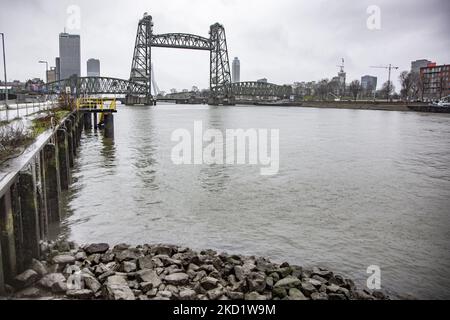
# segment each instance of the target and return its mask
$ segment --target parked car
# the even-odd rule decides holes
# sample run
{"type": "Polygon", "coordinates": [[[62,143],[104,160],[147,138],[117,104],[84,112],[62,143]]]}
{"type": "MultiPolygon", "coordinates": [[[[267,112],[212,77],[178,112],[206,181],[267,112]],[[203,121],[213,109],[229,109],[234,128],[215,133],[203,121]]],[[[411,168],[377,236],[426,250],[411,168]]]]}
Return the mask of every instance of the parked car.
{"type": "Polygon", "coordinates": [[[450,107],[450,95],[447,96],[442,98],[438,101],[433,103],[433,105],[440,107],[450,107]]]}

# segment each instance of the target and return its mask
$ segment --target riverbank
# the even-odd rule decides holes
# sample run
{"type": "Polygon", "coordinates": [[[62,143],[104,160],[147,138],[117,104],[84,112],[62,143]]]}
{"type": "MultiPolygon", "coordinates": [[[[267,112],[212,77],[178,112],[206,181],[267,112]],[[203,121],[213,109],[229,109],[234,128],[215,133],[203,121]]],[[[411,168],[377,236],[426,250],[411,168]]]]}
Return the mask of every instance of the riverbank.
{"type": "Polygon", "coordinates": [[[309,269],[287,263],[276,264],[263,257],[249,257],[216,252],[212,250],[197,252],[190,249],[171,245],[146,245],[134,247],[122,243],[111,248],[108,244],[94,244],[79,246],[72,242],[60,241],[58,242],[44,242],[40,243],[41,255],[40,260],[34,259],[28,268],[7,285],[7,299],[71,299],[94,300],[324,300],[374,300],[389,299],[380,291],[370,291],[357,289],[353,281],[326,269],[316,267],[309,269]]]}
{"type": "Polygon", "coordinates": [[[420,112],[445,113],[450,113],[450,108],[432,106],[426,103],[406,103],[402,102],[364,101],[304,101],[300,102],[270,103],[239,102],[236,104],[243,105],[272,106],[295,107],[320,108],[346,109],[367,110],[396,111],[409,112],[407,111],[420,112]]]}

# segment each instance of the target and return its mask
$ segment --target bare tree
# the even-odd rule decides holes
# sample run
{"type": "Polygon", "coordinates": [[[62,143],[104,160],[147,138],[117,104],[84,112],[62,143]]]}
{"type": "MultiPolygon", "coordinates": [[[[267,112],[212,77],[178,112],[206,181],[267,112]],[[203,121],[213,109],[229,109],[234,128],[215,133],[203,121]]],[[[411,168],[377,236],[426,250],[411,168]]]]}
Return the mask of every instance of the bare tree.
{"type": "Polygon", "coordinates": [[[349,89],[354,98],[355,102],[357,98],[357,97],[361,90],[361,85],[359,80],[354,80],[350,83],[349,88],[349,89]]]}
{"type": "Polygon", "coordinates": [[[329,80],[327,79],[322,79],[317,85],[316,92],[321,99],[324,100],[326,97],[329,91],[329,80]]]}
{"type": "Polygon", "coordinates": [[[400,92],[402,99],[407,100],[409,100],[417,96],[419,89],[419,78],[418,74],[413,72],[404,71],[400,74],[399,78],[402,88],[400,92]]]}
{"type": "Polygon", "coordinates": [[[418,73],[414,72],[412,72],[411,75],[411,84],[410,95],[413,100],[415,100],[419,98],[419,93],[421,90],[422,87],[421,80],[422,82],[421,77],[418,73]]]}
{"type": "Polygon", "coordinates": [[[393,81],[386,81],[382,86],[381,90],[380,90],[382,95],[385,96],[388,101],[390,97],[393,92],[395,92],[395,87],[392,82],[393,81]]]}

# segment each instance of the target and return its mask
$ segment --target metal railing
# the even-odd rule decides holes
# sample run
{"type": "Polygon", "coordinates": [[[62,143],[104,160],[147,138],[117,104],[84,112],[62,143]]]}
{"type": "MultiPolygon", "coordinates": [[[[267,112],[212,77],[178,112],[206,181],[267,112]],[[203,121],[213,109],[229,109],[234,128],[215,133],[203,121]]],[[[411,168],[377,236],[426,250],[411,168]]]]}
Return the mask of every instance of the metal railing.
{"type": "Polygon", "coordinates": [[[10,121],[15,119],[19,119],[25,116],[28,116],[36,113],[53,109],[58,107],[58,101],[52,100],[42,102],[25,102],[21,103],[17,102],[13,103],[9,102],[7,106],[5,105],[0,105],[0,121],[10,121]]]}
{"type": "Polygon", "coordinates": [[[104,110],[116,110],[116,102],[115,98],[78,98],[76,101],[76,108],[77,110],[84,109],[92,109],[99,110],[100,112],[104,110]],[[109,105],[108,101],[110,101],[109,105]]]}

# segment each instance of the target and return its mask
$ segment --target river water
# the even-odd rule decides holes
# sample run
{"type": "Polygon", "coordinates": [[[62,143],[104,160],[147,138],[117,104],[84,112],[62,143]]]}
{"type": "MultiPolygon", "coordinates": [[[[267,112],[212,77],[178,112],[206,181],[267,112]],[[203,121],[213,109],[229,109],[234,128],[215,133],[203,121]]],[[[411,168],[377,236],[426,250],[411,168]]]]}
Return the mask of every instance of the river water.
{"type": "Polygon", "coordinates": [[[411,295],[418,298],[450,298],[450,134],[450,119],[449,115],[380,111],[324,109],[284,107],[213,107],[198,105],[160,105],[156,107],[120,107],[115,117],[115,140],[105,139],[100,132],[91,131],[83,134],[81,147],[73,171],[73,182],[64,202],[65,215],[60,235],[80,243],[100,242],[141,244],[146,243],[170,243],[200,249],[210,248],[231,253],[266,256],[278,262],[286,261],[305,266],[324,266],[353,278],[362,286],[366,284],[368,266],[376,265],[381,268],[381,287],[393,295],[411,295]],[[174,165],[171,159],[171,150],[177,143],[171,141],[172,131],[181,128],[193,131],[194,121],[202,121],[204,128],[226,129],[253,128],[279,129],[280,143],[280,165],[278,175],[262,176],[258,165],[174,165]]]}

